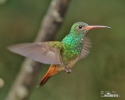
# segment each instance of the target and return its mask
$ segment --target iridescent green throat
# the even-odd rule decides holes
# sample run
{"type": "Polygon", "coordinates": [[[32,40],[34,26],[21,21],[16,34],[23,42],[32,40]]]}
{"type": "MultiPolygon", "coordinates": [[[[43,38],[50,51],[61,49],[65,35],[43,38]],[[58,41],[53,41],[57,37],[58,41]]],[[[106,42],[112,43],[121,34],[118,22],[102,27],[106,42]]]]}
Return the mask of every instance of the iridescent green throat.
{"type": "Polygon", "coordinates": [[[62,41],[62,42],[64,45],[64,51],[63,55],[67,56],[66,57],[65,60],[67,60],[77,57],[79,55],[80,55],[81,52],[83,47],[83,33],[77,33],[77,34],[73,32],[70,32],[62,41]]]}

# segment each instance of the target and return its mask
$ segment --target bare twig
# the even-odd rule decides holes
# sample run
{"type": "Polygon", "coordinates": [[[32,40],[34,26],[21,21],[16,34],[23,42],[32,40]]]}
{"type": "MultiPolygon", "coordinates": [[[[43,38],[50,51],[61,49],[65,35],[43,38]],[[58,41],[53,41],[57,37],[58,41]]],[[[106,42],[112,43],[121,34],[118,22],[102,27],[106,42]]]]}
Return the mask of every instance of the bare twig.
{"type": "MultiPolygon", "coordinates": [[[[39,73],[41,68],[40,63],[27,59],[23,62],[23,63],[21,67],[21,69],[12,87],[11,88],[7,97],[6,100],[27,100],[28,96],[29,98],[30,93],[33,88],[34,85],[36,81],[36,78],[38,74],[39,73]]],[[[49,8],[47,13],[44,18],[41,24],[41,26],[38,33],[37,38],[36,36],[35,42],[41,41],[45,41],[54,39],[55,36],[59,29],[61,24],[62,24],[64,17],[65,14],[70,1],[71,0],[52,0],[52,1],[49,8]]]]}

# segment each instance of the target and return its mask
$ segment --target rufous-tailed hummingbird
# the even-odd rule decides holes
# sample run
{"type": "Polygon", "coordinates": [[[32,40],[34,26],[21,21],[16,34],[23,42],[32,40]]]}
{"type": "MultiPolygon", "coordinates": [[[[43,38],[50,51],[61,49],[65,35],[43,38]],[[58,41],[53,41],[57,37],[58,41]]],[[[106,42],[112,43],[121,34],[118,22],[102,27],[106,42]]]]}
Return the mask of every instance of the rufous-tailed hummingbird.
{"type": "Polygon", "coordinates": [[[39,84],[39,86],[45,85],[43,84],[53,75],[61,71],[66,71],[66,73],[72,72],[71,71],[71,70],[74,64],[79,60],[84,57],[89,53],[88,49],[90,46],[89,40],[85,37],[87,31],[96,28],[111,28],[107,26],[94,25],[96,26],[91,26],[83,22],[77,22],[73,24],[69,33],[61,42],[57,41],[44,42],[34,43],[28,43],[20,44],[12,46],[9,47],[9,50],[13,52],[21,55],[32,59],[39,62],[46,64],[51,64],[48,70],[44,76],[39,84]]]}

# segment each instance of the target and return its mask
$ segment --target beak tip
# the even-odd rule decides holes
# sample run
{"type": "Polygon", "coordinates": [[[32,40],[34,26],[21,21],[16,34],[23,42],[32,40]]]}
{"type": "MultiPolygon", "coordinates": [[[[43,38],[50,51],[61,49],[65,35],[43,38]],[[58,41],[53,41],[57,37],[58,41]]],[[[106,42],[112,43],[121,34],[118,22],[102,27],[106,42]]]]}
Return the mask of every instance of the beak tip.
{"type": "Polygon", "coordinates": [[[107,26],[107,28],[111,29],[111,27],[107,26]]]}

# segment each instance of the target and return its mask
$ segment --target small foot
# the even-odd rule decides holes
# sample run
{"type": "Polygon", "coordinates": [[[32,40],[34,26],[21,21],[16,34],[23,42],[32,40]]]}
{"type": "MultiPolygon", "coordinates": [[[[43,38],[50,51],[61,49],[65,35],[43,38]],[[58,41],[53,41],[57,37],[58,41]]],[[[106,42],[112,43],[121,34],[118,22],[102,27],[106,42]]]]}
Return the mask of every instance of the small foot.
{"type": "Polygon", "coordinates": [[[67,73],[71,73],[73,71],[70,69],[65,69],[66,74],[67,73]]]}

